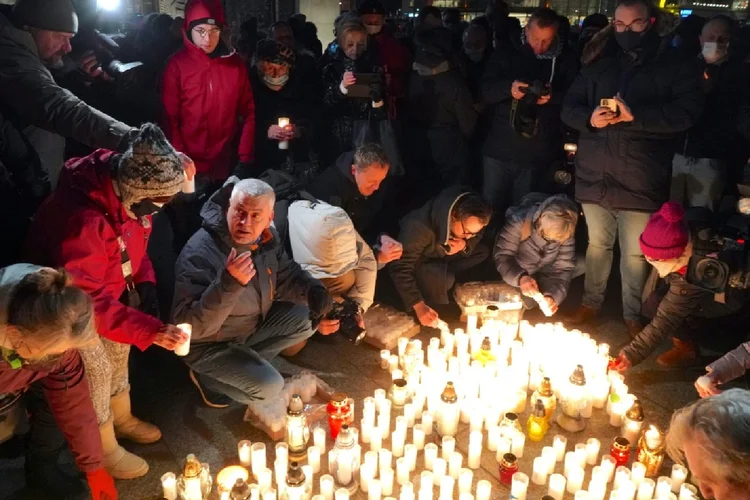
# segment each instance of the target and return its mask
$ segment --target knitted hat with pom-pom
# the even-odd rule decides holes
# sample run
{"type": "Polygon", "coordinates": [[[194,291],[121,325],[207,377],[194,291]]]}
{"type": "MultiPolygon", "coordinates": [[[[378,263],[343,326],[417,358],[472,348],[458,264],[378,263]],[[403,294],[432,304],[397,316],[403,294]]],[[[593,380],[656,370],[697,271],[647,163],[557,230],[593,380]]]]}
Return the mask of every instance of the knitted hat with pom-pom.
{"type": "Polygon", "coordinates": [[[663,204],[659,211],[652,215],[640,237],[640,247],[645,257],[654,260],[665,260],[678,258],[682,255],[689,241],[689,229],[685,217],[684,209],[679,203],[671,201],[663,204]]]}

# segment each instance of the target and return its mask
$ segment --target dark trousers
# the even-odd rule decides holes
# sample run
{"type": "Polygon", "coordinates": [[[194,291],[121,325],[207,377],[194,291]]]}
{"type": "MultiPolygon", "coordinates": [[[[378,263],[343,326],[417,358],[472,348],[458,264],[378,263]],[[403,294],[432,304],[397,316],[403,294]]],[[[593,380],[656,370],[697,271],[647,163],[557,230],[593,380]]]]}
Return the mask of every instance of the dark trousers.
{"type": "Polygon", "coordinates": [[[497,214],[502,215],[508,207],[519,204],[522,198],[534,190],[540,184],[539,179],[544,172],[546,165],[542,164],[522,163],[491,158],[484,156],[482,163],[483,178],[482,185],[482,195],[493,207],[497,214]]]}
{"type": "Polygon", "coordinates": [[[450,300],[448,294],[455,284],[457,274],[470,269],[484,262],[489,256],[490,252],[488,247],[479,243],[468,256],[461,253],[441,259],[433,259],[422,262],[417,266],[416,273],[417,283],[421,293],[427,303],[437,305],[448,304],[450,300]]]}
{"type": "Polygon", "coordinates": [[[41,382],[36,382],[26,391],[23,400],[29,416],[30,430],[27,440],[27,459],[33,462],[56,460],[60,452],[67,443],[52,414],[41,386],[41,382]]]}

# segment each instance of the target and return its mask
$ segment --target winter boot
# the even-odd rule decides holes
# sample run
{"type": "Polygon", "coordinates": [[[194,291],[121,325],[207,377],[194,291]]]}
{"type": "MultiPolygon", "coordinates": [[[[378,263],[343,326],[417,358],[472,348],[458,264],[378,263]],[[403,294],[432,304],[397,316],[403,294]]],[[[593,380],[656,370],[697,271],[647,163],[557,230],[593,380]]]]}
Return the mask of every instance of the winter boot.
{"type": "Polygon", "coordinates": [[[586,323],[596,318],[599,312],[597,309],[594,309],[584,305],[581,305],[573,314],[568,317],[568,323],[572,325],[581,325],[586,323]]]}
{"type": "Polygon", "coordinates": [[[641,321],[635,320],[625,319],[624,322],[626,326],[629,336],[633,339],[637,337],[643,329],[643,325],[639,322],[641,321]]]}
{"type": "Polygon", "coordinates": [[[113,418],[111,416],[109,420],[100,426],[100,432],[104,456],[104,467],[115,479],[132,479],[140,477],[148,473],[149,467],[145,460],[125,450],[116,440],[113,422],[113,418]]]}
{"type": "Polygon", "coordinates": [[[159,429],[152,424],[143,421],[132,415],[131,411],[130,390],[130,385],[125,390],[111,398],[110,402],[116,437],[142,444],[147,444],[155,442],[161,439],[162,435],[159,429]]]}
{"type": "Polygon", "coordinates": [[[674,347],[670,350],[659,356],[656,361],[661,367],[672,368],[686,367],[698,365],[701,361],[700,354],[698,347],[694,342],[687,342],[673,337],[674,347]]]}

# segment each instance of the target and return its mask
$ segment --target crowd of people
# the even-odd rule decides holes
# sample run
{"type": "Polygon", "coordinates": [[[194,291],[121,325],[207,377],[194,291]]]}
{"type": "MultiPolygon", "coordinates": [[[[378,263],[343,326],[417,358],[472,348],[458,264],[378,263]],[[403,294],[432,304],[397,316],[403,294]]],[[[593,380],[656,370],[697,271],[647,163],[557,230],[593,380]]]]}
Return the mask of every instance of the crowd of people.
{"type": "Polygon", "coordinates": [[[162,438],[159,428],[131,414],[128,358],[131,346],[179,351],[205,404],[217,409],[267,398],[279,392],[284,379],[269,361],[300,352],[311,338],[345,333],[341,309],[353,315],[353,340],[366,330],[365,313],[375,300],[394,301],[427,328],[450,316],[453,286],[471,274],[502,281],[518,290],[526,308],[556,315],[575,276],[585,275],[583,302],[566,321],[579,326],[599,316],[618,245],[623,319],[632,340],[620,352],[613,368],[624,371],[648,358],[667,337],[675,346],[656,359],[664,367],[700,365],[700,346],[719,330],[728,354],[710,365],[697,389],[705,399],[675,414],[670,440],[674,459],[688,462],[706,498],[745,500],[750,489],[750,403],[747,392],[720,388],[750,369],[750,345],[747,341],[750,297],[740,286],[717,292],[690,279],[690,258],[701,255],[693,210],[720,212],[737,190],[750,149],[750,36],[729,17],[689,18],[680,24],[646,0],[618,0],[613,20],[595,13],[576,26],[549,8],[539,8],[521,25],[502,0],[493,0],[485,15],[465,23],[457,9],[423,8],[409,29],[396,32],[379,0],[365,0],[335,21],[335,40],[323,48],[314,25],[299,14],[264,28],[250,18],[233,37],[218,0],[188,0],[184,19],[152,14],[127,34],[107,37],[81,21],[69,0],[21,0],[0,15],[0,218],[6,235],[0,254],[0,396],[21,394],[32,418],[26,466],[27,484],[58,497],[116,499],[114,479],[132,479],[148,473],[147,461],[121,447],[119,439],[149,444],[162,438]],[[57,461],[66,439],[84,476],[65,475],[57,461]],[[563,170],[575,183],[557,183],[563,170]]]}

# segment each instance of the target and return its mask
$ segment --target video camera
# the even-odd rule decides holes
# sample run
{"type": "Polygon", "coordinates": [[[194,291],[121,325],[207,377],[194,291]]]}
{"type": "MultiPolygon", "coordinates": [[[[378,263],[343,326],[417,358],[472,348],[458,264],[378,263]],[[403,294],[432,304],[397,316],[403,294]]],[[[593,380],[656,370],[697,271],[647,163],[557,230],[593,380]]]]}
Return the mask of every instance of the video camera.
{"type": "Polygon", "coordinates": [[[538,109],[537,101],[538,99],[551,93],[551,86],[548,82],[544,82],[540,80],[535,80],[531,82],[523,82],[528,85],[524,90],[524,96],[520,99],[514,99],[511,106],[510,115],[510,122],[513,129],[520,135],[525,138],[532,138],[536,136],[538,130],[537,107],[538,109]]]}
{"type": "Polygon", "coordinates": [[[538,99],[551,93],[551,86],[549,82],[544,82],[541,80],[535,80],[526,84],[528,85],[524,91],[524,95],[522,100],[526,100],[530,101],[535,104],[538,99]]]}
{"type": "Polygon", "coordinates": [[[119,45],[109,36],[93,28],[86,28],[79,31],[77,36],[79,45],[85,50],[93,50],[102,70],[106,72],[110,77],[116,81],[123,78],[131,78],[135,75],[137,68],[143,66],[142,62],[138,61],[126,63],[118,59],[119,45]]]}
{"type": "Polygon", "coordinates": [[[360,313],[360,309],[358,304],[352,300],[347,298],[340,302],[334,301],[332,310],[325,318],[340,321],[339,332],[343,334],[347,339],[356,345],[360,343],[366,335],[366,330],[359,325],[357,318],[360,313]]]}

